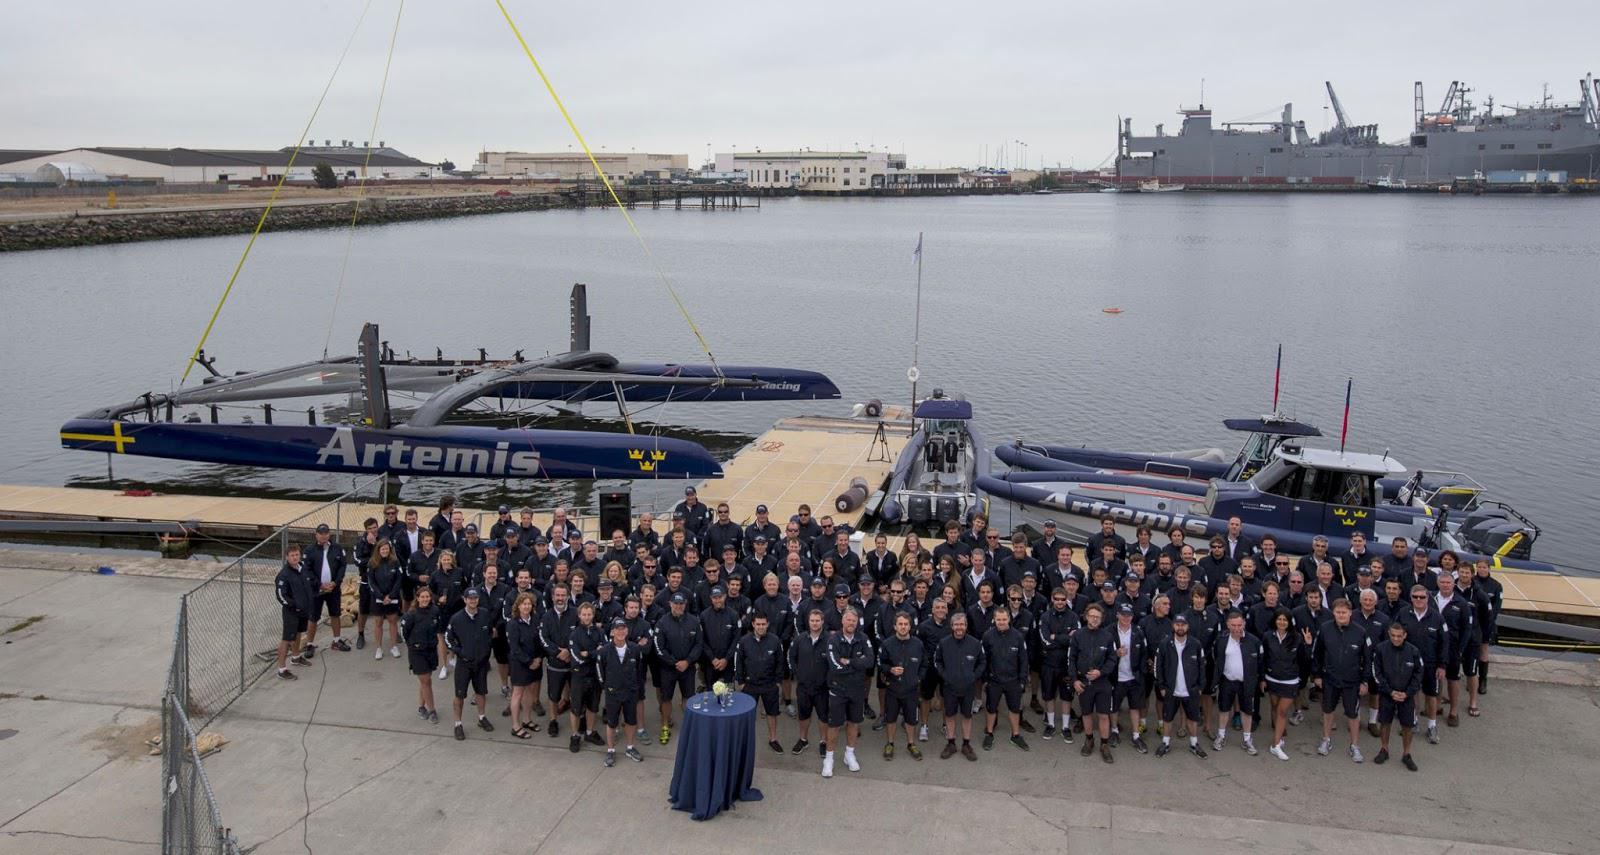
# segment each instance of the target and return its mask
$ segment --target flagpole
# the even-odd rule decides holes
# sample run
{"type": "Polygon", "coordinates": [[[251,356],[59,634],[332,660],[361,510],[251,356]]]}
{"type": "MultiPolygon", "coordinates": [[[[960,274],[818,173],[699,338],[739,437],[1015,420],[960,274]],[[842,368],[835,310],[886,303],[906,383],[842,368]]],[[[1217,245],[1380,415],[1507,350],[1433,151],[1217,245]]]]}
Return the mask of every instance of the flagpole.
{"type": "Polygon", "coordinates": [[[913,364],[909,372],[911,383],[911,411],[915,411],[917,397],[917,383],[920,374],[919,363],[920,339],[920,304],[922,280],[922,257],[923,235],[919,230],[919,237],[915,252],[917,267],[914,331],[913,356],[913,364]]]}
{"type": "Polygon", "coordinates": [[[1351,392],[1353,385],[1353,377],[1347,380],[1347,389],[1343,420],[1341,428],[1340,445],[1340,455],[1344,453],[1348,428],[1351,399],[1351,392]]]}

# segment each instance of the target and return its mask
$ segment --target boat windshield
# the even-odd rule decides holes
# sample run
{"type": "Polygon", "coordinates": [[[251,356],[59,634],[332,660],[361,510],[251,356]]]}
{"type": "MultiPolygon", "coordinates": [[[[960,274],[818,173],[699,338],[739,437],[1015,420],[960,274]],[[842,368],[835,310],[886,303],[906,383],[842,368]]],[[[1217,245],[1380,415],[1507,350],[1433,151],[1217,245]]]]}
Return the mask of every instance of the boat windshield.
{"type": "Polygon", "coordinates": [[[1252,432],[1240,450],[1228,472],[1225,480],[1234,481],[1249,481],[1272,457],[1272,452],[1282,440],[1282,435],[1256,432],[1252,432]]]}

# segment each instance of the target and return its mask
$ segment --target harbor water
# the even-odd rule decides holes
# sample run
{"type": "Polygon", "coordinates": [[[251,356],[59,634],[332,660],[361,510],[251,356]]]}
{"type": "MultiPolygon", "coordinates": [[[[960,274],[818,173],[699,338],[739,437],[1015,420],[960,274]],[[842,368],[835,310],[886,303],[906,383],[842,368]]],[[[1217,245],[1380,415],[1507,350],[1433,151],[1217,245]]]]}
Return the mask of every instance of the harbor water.
{"type": "MultiPolygon", "coordinates": [[[[1392,455],[1406,466],[1463,470],[1543,527],[1536,558],[1599,570],[1590,524],[1600,507],[1600,241],[1600,208],[1589,199],[1166,193],[912,199],[782,199],[741,211],[637,210],[631,213],[718,359],[729,364],[785,365],[823,370],[844,390],[844,402],[664,405],[639,415],[728,455],[783,415],[845,412],[854,400],[908,401],[918,232],[924,233],[920,393],[938,387],[970,397],[987,437],[1148,450],[1238,445],[1220,421],[1270,410],[1275,348],[1284,345],[1282,410],[1319,426],[1337,446],[1346,378],[1355,379],[1348,446],[1392,455]]],[[[351,352],[362,321],[377,321],[394,349],[423,356],[541,354],[566,350],[568,287],[588,283],[594,347],[628,359],[704,362],[697,340],[616,211],[593,209],[497,215],[364,228],[355,233],[341,287],[346,230],[270,233],[260,238],[206,346],[226,373],[351,352]]],[[[246,241],[245,235],[0,255],[0,324],[8,396],[0,412],[0,482],[104,486],[107,457],[58,449],[58,425],[91,408],[174,387],[246,241]]],[[[164,490],[281,496],[328,495],[348,486],[350,478],[118,457],[117,481],[164,490]]],[[[401,499],[423,503],[454,489],[470,503],[592,501],[593,484],[411,481],[401,499]]],[[[678,484],[636,485],[640,504],[664,503],[678,484]]],[[[278,419],[304,419],[303,404],[283,403],[278,419]]],[[[615,420],[614,406],[588,405],[585,416],[615,420]]]]}

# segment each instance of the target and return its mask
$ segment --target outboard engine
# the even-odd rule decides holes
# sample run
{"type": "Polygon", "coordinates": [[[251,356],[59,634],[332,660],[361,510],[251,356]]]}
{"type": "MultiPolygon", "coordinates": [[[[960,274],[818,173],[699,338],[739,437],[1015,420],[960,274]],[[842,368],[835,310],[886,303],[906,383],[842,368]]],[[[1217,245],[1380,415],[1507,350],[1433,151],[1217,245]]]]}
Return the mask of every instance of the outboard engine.
{"type": "Polygon", "coordinates": [[[1489,554],[1498,554],[1507,544],[1515,539],[1514,544],[1505,552],[1504,557],[1526,560],[1530,558],[1533,539],[1532,533],[1511,520],[1504,520],[1498,524],[1490,526],[1486,530],[1479,528],[1481,540],[1473,544],[1479,551],[1489,554]]]}
{"type": "Polygon", "coordinates": [[[955,430],[945,432],[944,446],[944,458],[946,471],[950,473],[956,473],[962,447],[960,436],[955,430]]]}
{"type": "Polygon", "coordinates": [[[960,516],[960,500],[957,496],[941,495],[937,499],[936,521],[941,525],[951,520],[958,520],[960,516]]]}
{"type": "Polygon", "coordinates": [[[914,525],[925,525],[931,520],[931,502],[929,496],[920,494],[908,496],[906,510],[908,521],[914,525]]]}

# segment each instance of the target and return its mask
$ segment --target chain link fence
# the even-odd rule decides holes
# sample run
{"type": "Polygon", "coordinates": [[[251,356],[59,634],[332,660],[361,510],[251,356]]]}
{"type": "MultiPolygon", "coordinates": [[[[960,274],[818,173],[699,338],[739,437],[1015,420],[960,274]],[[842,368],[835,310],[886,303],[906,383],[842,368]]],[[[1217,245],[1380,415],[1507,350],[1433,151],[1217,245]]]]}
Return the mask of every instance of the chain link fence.
{"type": "MultiPolygon", "coordinates": [[[[162,700],[162,742],[163,852],[178,855],[190,853],[238,853],[237,843],[223,823],[203,767],[202,732],[216,717],[273,667],[281,626],[274,581],[289,545],[310,542],[318,525],[327,524],[341,542],[351,543],[367,517],[378,517],[388,494],[384,475],[356,481],[349,492],[285,524],[180,599],[171,661],[162,700]]],[[[354,615],[357,573],[346,576],[347,613],[354,615]]]]}

